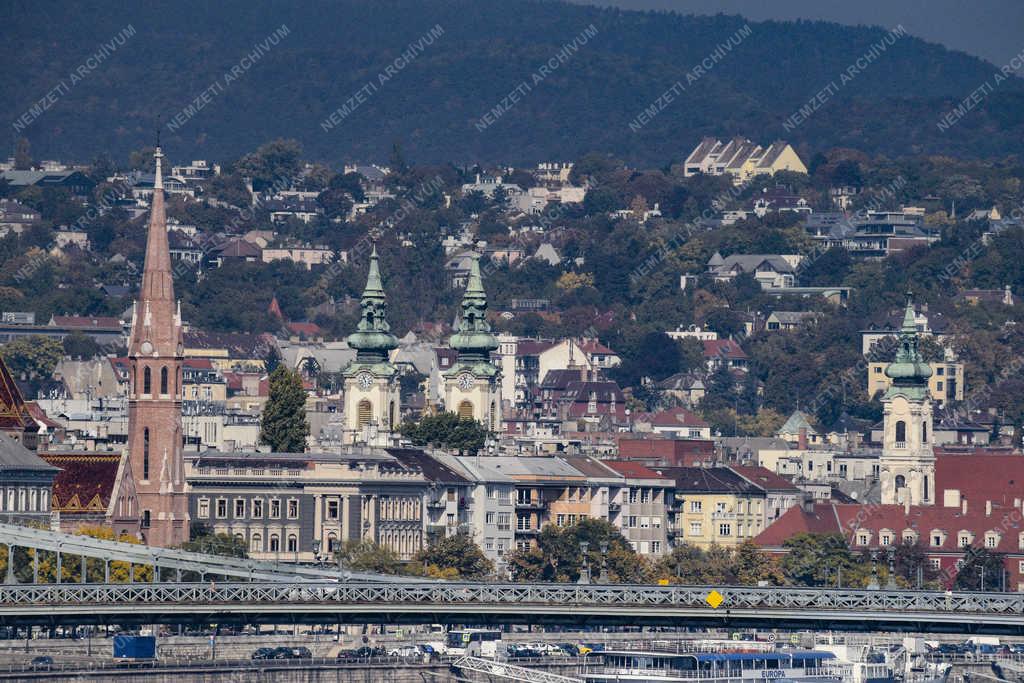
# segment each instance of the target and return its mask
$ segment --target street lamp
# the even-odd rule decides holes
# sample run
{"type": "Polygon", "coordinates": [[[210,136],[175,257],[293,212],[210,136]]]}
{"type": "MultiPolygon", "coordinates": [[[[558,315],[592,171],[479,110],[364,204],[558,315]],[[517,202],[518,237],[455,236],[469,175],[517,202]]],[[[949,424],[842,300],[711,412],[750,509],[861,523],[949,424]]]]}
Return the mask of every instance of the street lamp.
{"type": "Polygon", "coordinates": [[[871,578],[867,588],[870,590],[879,590],[880,586],[877,567],[877,559],[878,555],[877,551],[871,551],[870,555],[872,563],[871,572],[871,578]]]}
{"type": "Polygon", "coordinates": [[[895,548],[889,547],[887,552],[888,558],[888,574],[887,589],[892,590],[896,590],[898,586],[895,580],[895,548]]]}
{"type": "Polygon", "coordinates": [[[609,577],[607,565],[607,555],[609,548],[607,541],[600,544],[600,550],[602,557],[601,571],[599,577],[599,583],[605,584],[609,583],[609,577]]]}
{"type": "Polygon", "coordinates": [[[312,551],[314,562],[317,566],[322,567],[324,564],[324,559],[320,553],[322,545],[322,541],[319,539],[312,539],[312,551]]]}
{"type": "Polygon", "coordinates": [[[587,541],[580,541],[579,545],[583,560],[583,564],[578,581],[579,584],[587,584],[591,583],[588,552],[590,543],[587,541]]]}

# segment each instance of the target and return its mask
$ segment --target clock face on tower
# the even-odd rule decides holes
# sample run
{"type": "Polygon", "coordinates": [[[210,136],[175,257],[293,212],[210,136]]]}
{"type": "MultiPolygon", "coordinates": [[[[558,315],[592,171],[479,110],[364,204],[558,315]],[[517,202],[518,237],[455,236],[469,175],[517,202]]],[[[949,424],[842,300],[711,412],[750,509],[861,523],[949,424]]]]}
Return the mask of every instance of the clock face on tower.
{"type": "Polygon", "coordinates": [[[458,386],[464,391],[467,391],[471,389],[474,383],[474,378],[470,374],[464,373],[458,376],[457,382],[458,386]]]}
{"type": "Polygon", "coordinates": [[[373,380],[372,376],[368,373],[363,372],[358,374],[356,379],[358,386],[364,390],[368,389],[372,386],[373,380]]]}
{"type": "Polygon", "coordinates": [[[147,354],[147,355],[152,353],[154,348],[151,342],[147,341],[142,342],[140,346],[140,350],[142,354],[147,354]]]}

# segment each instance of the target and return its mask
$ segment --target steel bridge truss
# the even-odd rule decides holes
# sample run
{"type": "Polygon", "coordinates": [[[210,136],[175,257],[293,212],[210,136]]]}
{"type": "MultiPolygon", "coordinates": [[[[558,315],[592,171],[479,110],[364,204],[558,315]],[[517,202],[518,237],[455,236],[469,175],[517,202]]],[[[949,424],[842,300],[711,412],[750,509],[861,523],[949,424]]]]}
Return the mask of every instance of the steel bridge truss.
{"type": "MultiPolygon", "coordinates": [[[[86,558],[103,562],[105,583],[110,583],[110,567],[112,562],[126,562],[133,566],[148,566],[154,568],[153,579],[158,582],[166,573],[158,570],[171,570],[176,582],[181,582],[183,571],[198,574],[201,582],[210,577],[221,577],[239,580],[267,582],[334,581],[356,580],[362,582],[396,580],[392,577],[367,573],[355,573],[343,571],[336,567],[322,567],[251,560],[148,546],[62,533],[18,525],[0,524],[0,545],[6,545],[5,558],[10,560],[16,547],[56,553],[56,580],[61,580],[61,568],[66,556],[78,557],[84,570],[86,558]]],[[[12,561],[7,561],[7,574],[2,580],[9,585],[17,582],[12,561]]],[[[33,553],[33,583],[39,583],[39,553],[33,553]]],[[[133,578],[134,572],[129,569],[129,577],[133,578]]],[[[82,571],[81,576],[85,580],[86,572],[82,571]]]]}
{"type": "Polygon", "coordinates": [[[415,583],[303,582],[295,583],[221,583],[52,584],[0,586],[0,623],[179,623],[189,621],[213,623],[573,623],[578,624],[615,623],[759,626],[795,628],[817,627],[850,630],[910,630],[924,632],[983,632],[1024,634],[1024,594],[789,588],[549,584],[415,583]],[[712,608],[705,599],[713,587],[724,599],[719,608],[712,608]]]}

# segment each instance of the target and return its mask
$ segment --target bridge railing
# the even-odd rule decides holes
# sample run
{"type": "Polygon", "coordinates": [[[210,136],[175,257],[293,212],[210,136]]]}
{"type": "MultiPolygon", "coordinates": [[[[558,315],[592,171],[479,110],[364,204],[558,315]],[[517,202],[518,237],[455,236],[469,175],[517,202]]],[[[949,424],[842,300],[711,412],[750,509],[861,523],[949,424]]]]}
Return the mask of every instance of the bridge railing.
{"type": "Polygon", "coordinates": [[[577,605],[582,607],[625,606],[696,608],[714,609],[705,601],[711,590],[717,590],[724,599],[716,611],[743,609],[770,610],[840,610],[844,611],[970,613],[1024,615],[1024,593],[957,593],[816,588],[619,585],[436,583],[239,583],[62,584],[0,585],[0,606],[32,605],[193,604],[205,605],[266,603],[287,604],[477,605],[500,606],[533,605],[577,605]]]}

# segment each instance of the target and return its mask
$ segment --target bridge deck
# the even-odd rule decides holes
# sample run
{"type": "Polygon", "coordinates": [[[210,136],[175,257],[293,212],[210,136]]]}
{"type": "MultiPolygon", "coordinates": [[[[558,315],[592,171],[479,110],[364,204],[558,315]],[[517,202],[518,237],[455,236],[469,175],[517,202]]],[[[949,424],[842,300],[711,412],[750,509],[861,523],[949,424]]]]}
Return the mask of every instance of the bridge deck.
{"type": "Polygon", "coordinates": [[[519,623],[608,624],[802,628],[844,630],[997,633],[1024,635],[1024,593],[958,593],[785,588],[715,587],[725,599],[716,610],[704,601],[712,586],[431,583],[245,583],[207,584],[49,584],[0,587],[0,624],[177,623],[519,623]]]}

